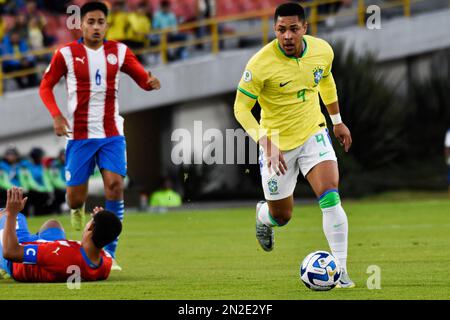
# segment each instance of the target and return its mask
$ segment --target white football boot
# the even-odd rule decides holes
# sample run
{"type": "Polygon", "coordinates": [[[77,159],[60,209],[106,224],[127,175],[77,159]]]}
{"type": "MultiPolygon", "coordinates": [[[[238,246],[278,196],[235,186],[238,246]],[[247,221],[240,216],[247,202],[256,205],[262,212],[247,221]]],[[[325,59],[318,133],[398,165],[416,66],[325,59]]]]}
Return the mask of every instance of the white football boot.
{"type": "Polygon", "coordinates": [[[267,226],[258,220],[258,213],[261,206],[266,202],[262,201],[261,201],[257,204],[256,209],[256,237],[260,245],[263,249],[264,250],[268,252],[273,250],[274,244],[274,231],[272,227],[267,226]]]}

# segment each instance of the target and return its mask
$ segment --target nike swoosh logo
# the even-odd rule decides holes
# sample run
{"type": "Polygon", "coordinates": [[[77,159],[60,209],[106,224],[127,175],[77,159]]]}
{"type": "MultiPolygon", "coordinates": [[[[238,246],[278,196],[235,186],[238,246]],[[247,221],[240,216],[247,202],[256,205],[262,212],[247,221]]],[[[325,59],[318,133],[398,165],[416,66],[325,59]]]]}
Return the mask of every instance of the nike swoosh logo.
{"type": "Polygon", "coordinates": [[[340,223],[342,224],[337,224],[333,225],[334,228],[338,228],[340,226],[344,224],[345,223],[340,223]]]}
{"type": "Polygon", "coordinates": [[[292,82],[292,80],[284,83],[280,83],[280,87],[284,87],[285,86],[291,82],[292,82]]]}
{"type": "Polygon", "coordinates": [[[337,270],[333,270],[335,271],[329,271],[328,274],[331,278],[332,277],[336,274],[337,270]]]}
{"type": "Polygon", "coordinates": [[[329,153],[330,151],[326,152],[321,152],[319,153],[319,157],[321,157],[329,153]]]}

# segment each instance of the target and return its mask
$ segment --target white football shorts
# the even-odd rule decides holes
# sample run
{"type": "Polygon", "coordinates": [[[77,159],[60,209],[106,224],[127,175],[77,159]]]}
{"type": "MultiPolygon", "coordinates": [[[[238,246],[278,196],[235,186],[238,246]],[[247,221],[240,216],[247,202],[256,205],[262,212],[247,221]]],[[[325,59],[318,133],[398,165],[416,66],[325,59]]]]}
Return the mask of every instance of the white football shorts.
{"type": "Polygon", "coordinates": [[[312,168],[321,162],[330,160],[338,162],[337,160],[327,128],[323,128],[315,134],[310,137],[304,144],[292,150],[287,151],[283,151],[283,155],[288,168],[287,172],[283,175],[277,176],[273,168],[270,175],[264,154],[264,150],[260,147],[259,160],[260,168],[264,193],[266,200],[280,200],[288,197],[292,195],[294,191],[297,182],[297,178],[300,170],[305,177],[312,168]]]}

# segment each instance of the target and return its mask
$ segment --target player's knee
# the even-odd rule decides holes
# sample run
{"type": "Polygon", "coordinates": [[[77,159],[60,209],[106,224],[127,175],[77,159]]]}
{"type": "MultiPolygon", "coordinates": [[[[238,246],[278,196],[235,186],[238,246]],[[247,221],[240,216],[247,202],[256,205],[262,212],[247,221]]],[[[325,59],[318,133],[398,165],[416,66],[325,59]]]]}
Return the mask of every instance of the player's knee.
{"type": "Polygon", "coordinates": [[[72,195],[74,196],[67,197],[67,202],[70,209],[78,209],[82,207],[84,205],[85,199],[80,196],[72,195]]]}
{"type": "Polygon", "coordinates": [[[62,225],[61,225],[59,221],[52,219],[51,219],[47,221],[41,226],[39,233],[40,231],[40,233],[48,229],[52,229],[55,228],[59,229],[64,230],[62,225]]]}
{"type": "Polygon", "coordinates": [[[105,183],[105,193],[107,198],[110,199],[118,199],[122,198],[123,190],[123,184],[122,180],[115,180],[105,183]]]}

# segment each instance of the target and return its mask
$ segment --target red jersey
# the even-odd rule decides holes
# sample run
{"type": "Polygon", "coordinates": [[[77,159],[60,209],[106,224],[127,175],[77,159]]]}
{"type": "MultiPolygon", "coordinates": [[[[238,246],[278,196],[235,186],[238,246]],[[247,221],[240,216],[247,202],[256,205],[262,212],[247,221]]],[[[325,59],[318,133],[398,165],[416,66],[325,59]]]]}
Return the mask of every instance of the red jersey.
{"type": "Polygon", "coordinates": [[[123,135],[123,119],[119,114],[118,94],[120,75],[121,71],[131,76],[137,84],[145,90],[151,90],[151,86],[146,83],[149,77],[147,72],[130,49],[120,42],[105,40],[103,46],[96,50],[88,48],[81,39],[70,43],[57,50],[53,57],[51,62],[44,75],[40,87],[40,94],[41,98],[53,117],[62,114],[56,103],[53,92],[53,88],[64,75],[66,81],[68,100],[68,119],[72,133],[71,138],[77,140],[95,138],[103,138],[123,135]]]}
{"type": "Polygon", "coordinates": [[[60,241],[44,242],[32,242],[24,243],[24,258],[23,263],[12,263],[11,270],[12,276],[16,281],[29,282],[65,282],[70,276],[74,275],[74,271],[77,267],[82,280],[86,281],[105,280],[109,275],[112,264],[112,258],[102,249],[100,265],[96,266],[90,262],[79,241],[61,240],[60,241]]]}

